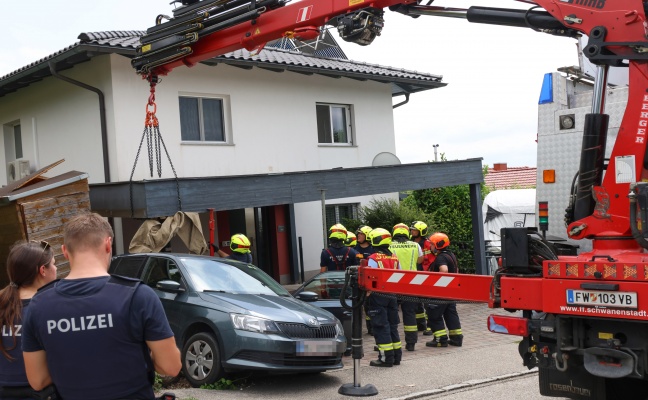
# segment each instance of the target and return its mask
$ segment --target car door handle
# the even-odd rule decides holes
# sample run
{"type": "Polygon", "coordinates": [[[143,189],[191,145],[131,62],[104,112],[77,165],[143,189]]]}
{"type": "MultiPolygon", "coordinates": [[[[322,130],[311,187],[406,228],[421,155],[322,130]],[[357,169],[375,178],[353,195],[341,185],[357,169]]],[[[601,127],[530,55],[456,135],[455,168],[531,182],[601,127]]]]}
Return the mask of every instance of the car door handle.
{"type": "Polygon", "coordinates": [[[344,311],[343,314],[345,316],[352,316],[352,312],[350,311],[344,311]]]}

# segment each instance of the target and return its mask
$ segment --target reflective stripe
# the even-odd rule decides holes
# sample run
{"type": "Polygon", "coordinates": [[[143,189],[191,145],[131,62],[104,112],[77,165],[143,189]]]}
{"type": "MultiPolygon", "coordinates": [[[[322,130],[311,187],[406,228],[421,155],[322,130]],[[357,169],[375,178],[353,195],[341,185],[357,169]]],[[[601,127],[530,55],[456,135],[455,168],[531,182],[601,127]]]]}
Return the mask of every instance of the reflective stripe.
{"type": "Polygon", "coordinates": [[[434,286],[439,287],[446,287],[456,278],[452,277],[445,276],[440,278],[439,279],[437,282],[435,282],[434,286]]]}
{"type": "Polygon", "coordinates": [[[421,314],[416,314],[416,319],[419,319],[426,318],[426,314],[424,313],[419,313],[421,314]]]}
{"type": "Polygon", "coordinates": [[[394,349],[392,342],[388,344],[379,344],[377,345],[379,349],[379,350],[384,351],[393,351],[394,349]]]}
{"type": "Polygon", "coordinates": [[[401,273],[393,273],[387,280],[388,283],[397,283],[402,279],[405,274],[401,273]]]}
{"type": "Polygon", "coordinates": [[[418,329],[417,325],[411,325],[413,326],[405,325],[403,327],[405,332],[417,332],[418,330],[418,329]]]}
{"type": "Polygon", "coordinates": [[[450,335],[460,335],[462,334],[462,330],[460,327],[459,329],[451,330],[449,332],[450,335]]]}
{"type": "Polygon", "coordinates": [[[394,351],[395,350],[401,349],[402,345],[401,347],[401,343],[400,341],[398,342],[392,343],[394,351]]]}
{"type": "Polygon", "coordinates": [[[446,335],[446,330],[444,329],[445,330],[440,330],[436,331],[433,333],[435,337],[445,337],[446,335]]]}
{"type": "Polygon", "coordinates": [[[417,274],[410,282],[410,284],[416,285],[420,285],[424,283],[427,280],[428,276],[428,275],[421,274],[417,274]]]}

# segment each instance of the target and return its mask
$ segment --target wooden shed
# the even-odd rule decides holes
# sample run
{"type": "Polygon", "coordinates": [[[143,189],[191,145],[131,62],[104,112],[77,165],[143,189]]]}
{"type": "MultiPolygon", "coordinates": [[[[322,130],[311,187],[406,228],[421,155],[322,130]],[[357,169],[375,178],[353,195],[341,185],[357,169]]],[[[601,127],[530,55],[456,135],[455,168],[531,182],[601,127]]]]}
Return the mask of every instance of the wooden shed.
{"type": "Polygon", "coordinates": [[[42,175],[65,160],[61,160],[26,177],[0,188],[0,287],[4,287],[9,283],[6,267],[6,262],[10,246],[20,240],[47,241],[54,251],[56,264],[58,268],[58,277],[65,277],[69,271],[69,264],[62,254],[61,247],[63,240],[63,225],[73,216],[81,212],[90,212],[88,177],[87,173],[72,171],[50,178],[46,178],[42,175]]]}

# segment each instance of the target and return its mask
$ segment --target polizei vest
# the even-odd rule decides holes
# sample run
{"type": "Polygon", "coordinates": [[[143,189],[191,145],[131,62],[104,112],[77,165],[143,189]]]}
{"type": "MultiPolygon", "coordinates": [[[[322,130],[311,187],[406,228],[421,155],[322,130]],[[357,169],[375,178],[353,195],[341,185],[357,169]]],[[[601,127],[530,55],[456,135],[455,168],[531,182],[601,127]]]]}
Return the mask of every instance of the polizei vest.
{"type": "Polygon", "coordinates": [[[73,399],[120,398],[146,390],[150,391],[150,399],[155,398],[151,388],[153,368],[148,349],[140,333],[132,332],[130,325],[130,305],[135,291],[140,281],[127,278],[111,276],[101,290],[86,296],[71,296],[56,291],[57,281],[43,288],[32,300],[33,321],[38,321],[35,326],[46,353],[49,371],[63,399],[73,399]],[[34,307],[36,302],[40,303],[40,307],[34,307]],[[147,389],[142,385],[148,385],[147,389]]]}

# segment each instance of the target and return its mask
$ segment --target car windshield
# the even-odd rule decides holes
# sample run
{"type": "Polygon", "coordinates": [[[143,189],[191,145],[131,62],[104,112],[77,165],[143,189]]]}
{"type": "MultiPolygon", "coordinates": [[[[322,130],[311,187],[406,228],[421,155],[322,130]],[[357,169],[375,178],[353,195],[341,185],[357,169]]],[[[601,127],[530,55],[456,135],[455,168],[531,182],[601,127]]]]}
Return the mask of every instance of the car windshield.
{"type": "Polygon", "coordinates": [[[283,287],[268,275],[257,267],[251,264],[240,263],[236,262],[224,262],[208,258],[180,258],[185,266],[196,291],[210,291],[245,294],[257,294],[291,296],[283,287]]]}

